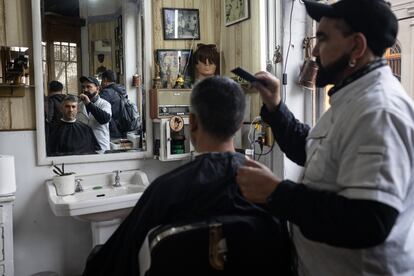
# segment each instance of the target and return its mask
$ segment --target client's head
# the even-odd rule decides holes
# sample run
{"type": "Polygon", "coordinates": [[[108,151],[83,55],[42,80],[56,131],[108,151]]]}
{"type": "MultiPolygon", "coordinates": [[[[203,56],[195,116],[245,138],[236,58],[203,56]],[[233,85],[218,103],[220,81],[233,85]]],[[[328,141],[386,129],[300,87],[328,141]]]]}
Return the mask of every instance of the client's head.
{"type": "Polygon", "coordinates": [[[233,141],[233,137],[242,125],[245,109],[245,98],[244,93],[240,85],[228,78],[216,76],[202,80],[194,87],[191,94],[191,106],[190,119],[191,135],[192,141],[197,151],[223,151],[234,150],[233,141]],[[226,148],[221,148],[226,144],[226,148]]]}
{"type": "Polygon", "coordinates": [[[75,121],[77,112],[78,100],[76,96],[71,95],[67,95],[62,101],[61,106],[62,115],[62,119],[67,122],[70,122],[75,121]]]}
{"type": "Polygon", "coordinates": [[[61,94],[63,90],[63,84],[61,82],[54,80],[53,80],[49,83],[48,88],[49,94],[61,94]]]}

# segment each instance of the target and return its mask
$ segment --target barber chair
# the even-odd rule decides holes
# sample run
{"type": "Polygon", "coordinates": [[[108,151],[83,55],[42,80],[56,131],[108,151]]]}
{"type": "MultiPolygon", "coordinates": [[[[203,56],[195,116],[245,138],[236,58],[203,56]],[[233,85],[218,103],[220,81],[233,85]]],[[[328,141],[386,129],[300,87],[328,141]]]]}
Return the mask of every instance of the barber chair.
{"type": "Polygon", "coordinates": [[[288,237],[286,225],[270,218],[264,218],[248,216],[219,216],[208,218],[158,226],[149,231],[139,253],[140,276],[183,275],[205,276],[210,275],[280,275],[285,276],[292,275],[292,247],[288,237]]]}

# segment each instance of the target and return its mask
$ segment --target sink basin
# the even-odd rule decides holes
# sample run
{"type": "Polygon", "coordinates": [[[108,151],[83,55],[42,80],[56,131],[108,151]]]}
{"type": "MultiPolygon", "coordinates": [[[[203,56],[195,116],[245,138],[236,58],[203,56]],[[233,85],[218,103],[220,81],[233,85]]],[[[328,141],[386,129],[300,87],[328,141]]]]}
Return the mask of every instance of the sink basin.
{"type": "Polygon", "coordinates": [[[51,180],[46,181],[47,192],[49,204],[53,212],[57,216],[72,216],[81,220],[96,221],[106,221],[117,218],[124,218],[136,203],[146,188],[149,184],[147,176],[142,170],[133,170],[131,171],[123,171],[120,175],[120,179],[121,187],[113,187],[115,174],[111,173],[88,175],[77,175],[75,179],[83,179],[81,183],[83,190],[82,192],[77,192],[72,195],[60,196],[57,195],[55,186],[51,180]]]}

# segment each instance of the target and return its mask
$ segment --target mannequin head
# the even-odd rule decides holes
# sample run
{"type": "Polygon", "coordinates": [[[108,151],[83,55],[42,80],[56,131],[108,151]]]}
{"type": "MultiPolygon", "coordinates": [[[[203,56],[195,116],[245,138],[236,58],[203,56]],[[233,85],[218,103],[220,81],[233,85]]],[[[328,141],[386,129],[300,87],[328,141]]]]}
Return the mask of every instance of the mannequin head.
{"type": "Polygon", "coordinates": [[[220,71],[220,60],[219,53],[215,44],[198,44],[195,52],[194,53],[194,58],[195,78],[197,82],[201,80],[215,75],[219,75],[220,71]]]}

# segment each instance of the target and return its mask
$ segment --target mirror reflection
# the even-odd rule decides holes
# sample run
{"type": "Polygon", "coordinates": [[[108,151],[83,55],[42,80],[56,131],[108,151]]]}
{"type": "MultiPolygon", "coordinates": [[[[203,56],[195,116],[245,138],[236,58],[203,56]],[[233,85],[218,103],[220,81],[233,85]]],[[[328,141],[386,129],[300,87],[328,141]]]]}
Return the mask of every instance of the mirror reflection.
{"type": "Polygon", "coordinates": [[[43,75],[45,96],[44,105],[46,148],[47,156],[102,154],[145,150],[144,131],[142,125],[144,106],[140,86],[130,86],[126,85],[124,70],[125,63],[123,58],[124,54],[123,37],[126,33],[131,33],[135,38],[137,25],[129,25],[129,29],[123,28],[122,7],[122,1],[114,0],[105,0],[97,2],[82,0],[43,0],[42,5],[42,49],[43,75]]]}

